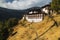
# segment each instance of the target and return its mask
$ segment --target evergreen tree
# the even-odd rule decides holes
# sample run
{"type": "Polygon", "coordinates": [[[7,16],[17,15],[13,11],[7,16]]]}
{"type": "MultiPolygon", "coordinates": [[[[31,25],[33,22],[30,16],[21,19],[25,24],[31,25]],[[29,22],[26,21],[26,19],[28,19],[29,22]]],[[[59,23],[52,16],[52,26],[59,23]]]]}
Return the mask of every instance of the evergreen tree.
{"type": "Polygon", "coordinates": [[[57,12],[60,10],[60,0],[52,0],[51,7],[51,8],[57,12]]]}

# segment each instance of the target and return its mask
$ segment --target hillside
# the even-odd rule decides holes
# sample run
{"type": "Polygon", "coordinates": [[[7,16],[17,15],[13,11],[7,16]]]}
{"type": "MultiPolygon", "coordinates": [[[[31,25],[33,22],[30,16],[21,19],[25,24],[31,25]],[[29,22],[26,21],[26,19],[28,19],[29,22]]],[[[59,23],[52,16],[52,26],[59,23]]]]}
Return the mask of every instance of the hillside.
{"type": "Polygon", "coordinates": [[[23,20],[23,19],[19,21],[18,25],[17,25],[13,28],[14,30],[12,34],[11,33],[7,40],[60,40],[60,13],[59,15],[55,15],[54,13],[53,17],[55,17],[53,19],[58,23],[58,27],[53,20],[47,16],[45,18],[42,22],[36,23],[33,22],[31,23],[28,22],[23,20]]]}
{"type": "Polygon", "coordinates": [[[28,9],[22,10],[17,10],[9,9],[1,7],[0,8],[0,21],[3,21],[10,18],[14,18],[21,19],[23,16],[25,14],[31,10],[37,10],[41,8],[39,7],[33,7],[28,9]]]}
{"type": "Polygon", "coordinates": [[[22,10],[17,10],[9,9],[1,7],[0,8],[0,20],[4,21],[5,20],[10,18],[14,18],[21,19],[24,13],[24,11],[22,10]]]}

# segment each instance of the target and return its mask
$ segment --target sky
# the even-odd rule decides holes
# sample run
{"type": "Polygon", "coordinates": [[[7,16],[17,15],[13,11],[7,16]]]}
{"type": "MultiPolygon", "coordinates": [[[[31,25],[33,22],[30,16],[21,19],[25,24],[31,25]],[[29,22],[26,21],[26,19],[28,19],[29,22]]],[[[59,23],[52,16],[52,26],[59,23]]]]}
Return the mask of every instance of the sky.
{"type": "Polygon", "coordinates": [[[17,10],[21,9],[21,10],[33,7],[37,6],[35,7],[40,7],[50,3],[52,1],[50,0],[0,0],[0,7],[2,7],[12,9],[19,9],[17,10]]]}

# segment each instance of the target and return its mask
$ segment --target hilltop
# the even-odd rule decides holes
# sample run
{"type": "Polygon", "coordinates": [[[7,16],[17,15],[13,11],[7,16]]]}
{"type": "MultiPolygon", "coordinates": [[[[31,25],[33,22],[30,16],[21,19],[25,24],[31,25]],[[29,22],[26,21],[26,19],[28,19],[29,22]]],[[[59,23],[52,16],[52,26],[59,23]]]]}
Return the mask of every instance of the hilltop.
{"type": "Polygon", "coordinates": [[[7,40],[59,40],[60,38],[59,34],[60,36],[60,14],[58,15],[53,14],[52,16],[55,17],[53,19],[58,23],[58,27],[55,23],[54,25],[54,21],[50,18],[47,16],[45,18],[42,22],[34,23],[35,22],[30,23],[26,21],[23,20],[23,19],[19,21],[18,25],[17,25],[13,28],[14,30],[12,34],[11,33],[7,40]]]}

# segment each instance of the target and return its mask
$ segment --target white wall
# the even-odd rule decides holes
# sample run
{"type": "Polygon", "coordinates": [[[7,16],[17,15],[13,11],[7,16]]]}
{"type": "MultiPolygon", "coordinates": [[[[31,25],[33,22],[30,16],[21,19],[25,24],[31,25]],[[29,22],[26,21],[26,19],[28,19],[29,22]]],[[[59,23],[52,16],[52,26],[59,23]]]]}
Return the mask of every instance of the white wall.
{"type": "Polygon", "coordinates": [[[44,8],[41,10],[46,13],[48,13],[48,9],[44,8]]]}
{"type": "Polygon", "coordinates": [[[28,22],[38,22],[42,21],[42,18],[37,18],[39,19],[33,18],[35,19],[29,19],[27,16],[26,19],[28,22]]]}
{"type": "MultiPolygon", "coordinates": [[[[39,16],[38,18],[30,18],[27,16],[26,15],[26,20],[29,22],[41,22],[43,19],[44,18],[39,16]]],[[[41,16],[42,16],[42,15],[41,14],[41,16]]],[[[24,20],[24,17],[23,18],[24,20]]]]}

